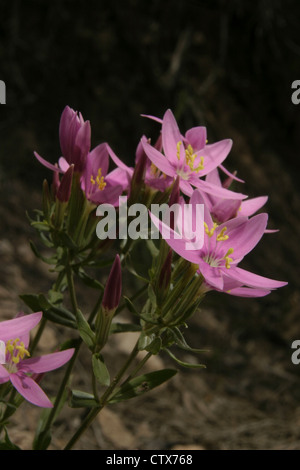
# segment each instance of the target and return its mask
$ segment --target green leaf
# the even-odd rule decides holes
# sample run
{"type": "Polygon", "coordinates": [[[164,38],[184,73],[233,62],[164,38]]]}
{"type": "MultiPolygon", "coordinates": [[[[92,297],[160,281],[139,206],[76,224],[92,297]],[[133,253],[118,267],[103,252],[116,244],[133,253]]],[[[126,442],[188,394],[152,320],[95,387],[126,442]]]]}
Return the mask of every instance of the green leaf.
{"type": "Polygon", "coordinates": [[[177,370],[168,369],[161,370],[145,374],[132,379],[119,388],[115,394],[110,398],[109,403],[116,403],[136,397],[141,395],[157,387],[168,380],[172,378],[177,372],[177,370]]]}
{"type": "Polygon", "coordinates": [[[159,252],[159,250],[155,245],[153,241],[154,240],[148,239],[146,241],[146,245],[148,248],[152,257],[152,258],[156,258],[158,256],[159,252]]]}
{"type": "Polygon", "coordinates": [[[96,379],[101,385],[108,386],[110,385],[110,375],[106,366],[104,362],[104,360],[101,354],[93,354],[92,359],[92,365],[94,374],[96,379]]]}
{"type": "Polygon", "coordinates": [[[129,332],[136,332],[141,331],[141,326],[139,325],[128,323],[130,324],[124,323],[119,323],[115,322],[117,323],[112,323],[110,329],[110,334],[120,333],[129,332]]]}
{"type": "Polygon", "coordinates": [[[104,290],[104,286],[97,280],[91,277],[81,268],[75,270],[78,275],[86,285],[93,288],[98,289],[102,291],[104,290]]]}
{"type": "Polygon", "coordinates": [[[71,397],[69,403],[70,407],[74,408],[89,407],[87,408],[99,407],[99,401],[98,403],[96,399],[95,401],[94,395],[90,394],[89,393],[77,390],[72,390],[71,393],[71,397]]]}
{"type": "Polygon", "coordinates": [[[56,264],[57,260],[57,256],[55,255],[51,257],[46,257],[41,254],[36,247],[34,243],[30,240],[29,241],[29,242],[31,249],[36,257],[40,259],[47,264],[54,265],[56,264]]]}
{"type": "Polygon", "coordinates": [[[6,428],[5,430],[5,438],[4,440],[0,442],[0,450],[22,450],[21,448],[11,442],[8,435],[6,428]]]}
{"type": "Polygon", "coordinates": [[[85,344],[91,349],[93,349],[95,342],[95,335],[81,311],[78,308],[76,316],[77,323],[77,327],[80,335],[85,344]]]}
{"type": "Polygon", "coordinates": [[[73,313],[68,310],[62,306],[56,306],[52,304],[47,300],[43,294],[25,294],[19,296],[28,307],[34,312],[42,310],[44,313],[44,317],[53,322],[72,328],[76,328],[76,322],[73,313]]]}
{"type": "Polygon", "coordinates": [[[168,330],[168,333],[170,333],[174,339],[175,342],[177,346],[184,350],[196,353],[200,353],[207,352],[207,350],[193,348],[188,345],[181,331],[176,327],[173,328],[168,330]]]}
{"type": "Polygon", "coordinates": [[[34,312],[36,312],[40,310],[41,309],[39,301],[38,295],[34,294],[22,294],[24,295],[19,295],[20,299],[34,312]]]}
{"type": "Polygon", "coordinates": [[[144,332],[142,332],[139,338],[138,343],[138,349],[141,351],[147,349],[148,346],[154,341],[156,337],[155,333],[148,335],[144,332]]]}
{"type": "Polygon", "coordinates": [[[169,356],[179,364],[184,367],[189,368],[197,369],[202,368],[202,369],[207,367],[203,364],[195,364],[184,362],[178,359],[174,354],[170,352],[171,351],[165,348],[164,350],[169,354],[169,356]]]}
{"type": "Polygon", "coordinates": [[[162,345],[162,341],[160,337],[156,337],[145,349],[149,352],[150,352],[155,355],[159,353],[161,349],[162,345]]]}
{"type": "Polygon", "coordinates": [[[41,231],[50,231],[50,227],[48,223],[48,222],[44,221],[46,222],[32,222],[31,224],[36,230],[41,231]]]}

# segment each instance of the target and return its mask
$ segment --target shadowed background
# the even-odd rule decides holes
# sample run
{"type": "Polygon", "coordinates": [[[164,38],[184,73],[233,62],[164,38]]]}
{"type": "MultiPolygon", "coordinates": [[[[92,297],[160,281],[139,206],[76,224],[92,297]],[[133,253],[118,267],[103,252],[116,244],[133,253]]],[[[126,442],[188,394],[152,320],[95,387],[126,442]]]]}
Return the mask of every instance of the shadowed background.
{"type": "MultiPolygon", "coordinates": [[[[42,180],[51,175],[33,157],[34,149],[53,164],[60,155],[58,125],[62,110],[67,105],[81,112],[92,125],[92,147],[106,140],[121,159],[133,166],[136,146],[141,136],[156,137],[157,125],[139,115],[150,114],[161,117],[167,108],[172,108],[182,131],[196,125],[206,125],[209,141],[232,137],[233,148],[225,164],[230,171],[238,170],[238,175],[247,182],[237,188],[250,196],[268,195],[269,228],[280,228],[280,233],[265,236],[243,265],[256,273],[289,282],[289,286],[261,299],[246,300],[219,294],[208,297],[201,316],[192,320],[193,327],[186,333],[193,347],[208,347],[214,352],[202,361],[208,365],[205,372],[180,371],[181,376],[190,381],[194,400],[205,404],[196,412],[197,422],[192,421],[195,408],[190,409],[191,397],[183,399],[185,382],[178,379],[173,391],[182,412],[182,428],[177,424],[169,425],[168,402],[161,405],[157,394],[151,411],[159,437],[148,436],[143,442],[133,441],[133,446],[167,446],[174,442],[199,445],[209,448],[298,448],[300,409],[298,405],[300,394],[299,369],[291,363],[291,342],[300,338],[299,305],[299,212],[300,204],[299,183],[300,107],[291,103],[291,83],[300,77],[299,65],[300,53],[299,25],[300,5],[296,0],[230,1],[157,1],[145,2],[133,0],[115,1],[30,0],[26,2],[12,0],[0,3],[0,43],[1,79],[6,82],[7,104],[0,107],[0,136],[1,254],[3,258],[0,276],[4,309],[8,307],[6,296],[20,293],[18,289],[47,289],[47,281],[36,275],[34,262],[26,251],[25,242],[32,233],[26,222],[25,212],[39,205],[39,192],[42,180]],[[248,406],[254,412],[246,417],[243,410],[248,406]],[[23,246],[23,257],[14,246],[23,246]],[[167,409],[165,418],[160,406],[167,409]]],[[[132,423],[140,419],[148,424],[149,417],[137,411],[126,426],[135,437],[132,423]]],[[[118,410],[126,423],[125,408],[118,410]]],[[[115,447],[108,438],[102,445],[115,447]]]]}

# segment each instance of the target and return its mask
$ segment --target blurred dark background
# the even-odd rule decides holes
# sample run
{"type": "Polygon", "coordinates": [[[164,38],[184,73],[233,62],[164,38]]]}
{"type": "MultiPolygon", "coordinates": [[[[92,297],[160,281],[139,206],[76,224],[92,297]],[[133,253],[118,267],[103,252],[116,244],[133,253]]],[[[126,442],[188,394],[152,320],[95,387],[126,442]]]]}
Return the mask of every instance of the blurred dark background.
{"type": "Polygon", "coordinates": [[[199,124],[208,126],[210,140],[229,136],[220,123],[220,115],[226,115],[231,125],[247,137],[248,146],[255,146],[259,135],[265,149],[276,149],[283,159],[284,168],[300,171],[295,149],[299,147],[299,109],[291,103],[291,84],[299,72],[299,24],[300,4],[294,0],[227,1],[219,0],[111,1],[33,0],[11,0],[1,2],[0,43],[1,79],[5,81],[7,89],[7,105],[1,107],[0,121],[1,143],[1,166],[5,174],[17,175],[33,183],[39,182],[41,170],[31,157],[33,148],[55,162],[60,151],[58,144],[58,124],[60,115],[66,104],[82,112],[84,118],[91,120],[94,144],[107,139],[122,158],[132,161],[136,145],[142,133],[149,133],[154,126],[140,117],[141,112],[161,116],[168,107],[173,110],[183,129],[199,124]]]}
{"type": "MultiPolygon", "coordinates": [[[[172,109],[183,132],[193,125],[206,125],[210,141],[233,138],[233,148],[225,165],[246,181],[241,190],[250,196],[269,195],[266,208],[270,216],[269,227],[281,229],[279,233],[266,236],[243,265],[256,273],[289,282],[289,286],[261,299],[248,300],[216,295],[208,298],[208,315],[194,320],[194,327],[190,333],[192,345],[197,347],[209,345],[215,352],[208,362],[209,372],[205,377],[213,388],[227,392],[223,381],[231,381],[229,396],[242,395],[268,414],[278,406],[278,395],[283,377],[290,389],[279,413],[292,417],[300,398],[299,371],[291,362],[291,341],[300,338],[299,306],[300,298],[299,262],[300,213],[299,164],[300,132],[300,107],[291,103],[292,82],[300,78],[300,2],[296,0],[255,0],[251,1],[225,0],[155,0],[147,1],[127,0],[111,1],[81,0],[12,0],[0,2],[0,78],[6,82],[7,104],[0,107],[0,154],[1,236],[5,238],[22,230],[26,220],[18,217],[39,199],[32,199],[32,194],[40,190],[42,179],[51,175],[33,157],[34,149],[50,162],[56,162],[60,155],[58,128],[61,112],[67,104],[82,113],[92,124],[92,146],[107,140],[121,159],[132,165],[137,144],[142,134],[156,138],[158,126],[139,115],[150,114],[161,117],[167,108],[172,109]],[[266,360],[270,367],[266,369],[261,366],[261,361],[266,360]],[[275,363],[280,369],[280,373],[270,369],[275,363]]],[[[298,437],[291,431],[294,441],[298,437]]]]}

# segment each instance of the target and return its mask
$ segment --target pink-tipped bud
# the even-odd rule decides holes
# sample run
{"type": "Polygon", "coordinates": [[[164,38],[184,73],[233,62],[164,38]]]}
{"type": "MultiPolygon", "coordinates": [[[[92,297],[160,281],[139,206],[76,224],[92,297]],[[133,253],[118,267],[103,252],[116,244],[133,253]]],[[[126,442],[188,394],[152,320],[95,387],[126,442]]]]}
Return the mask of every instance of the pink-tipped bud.
{"type": "Polygon", "coordinates": [[[61,202],[68,202],[70,198],[71,192],[73,175],[74,169],[74,165],[71,165],[68,169],[64,174],[62,178],[59,186],[57,190],[56,195],[57,199],[61,202]]]}
{"type": "Polygon", "coordinates": [[[103,297],[102,302],[102,306],[105,310],[110,311],[114,311],[118,306],[120,301],[122,289],[122,279],[121,264],[119,255],[117,255],[111,269],[105,288],[103,297]]]}

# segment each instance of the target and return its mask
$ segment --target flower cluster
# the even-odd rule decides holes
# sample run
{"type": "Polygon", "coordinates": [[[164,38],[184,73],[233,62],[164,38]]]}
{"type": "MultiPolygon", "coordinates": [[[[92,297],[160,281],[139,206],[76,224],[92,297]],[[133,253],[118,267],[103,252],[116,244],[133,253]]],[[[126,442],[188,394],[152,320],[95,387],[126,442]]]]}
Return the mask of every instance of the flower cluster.
{"type": "MultiPolygon", "coordinates": [[[[31,247],[35,255],[50,267],[56,278],[47,294],[25,294],[19,296],[34,313],[0,322],[0,433],[8,419],[21,402],[13,393],[8,397],[11,386],[30,403],[53,410],[44,416],[38,427],[34,445],[35,449],[47,449],[51,440],[51,426],[67,400],[71,407],[88,409],[80,426],[64,449],[70,449],[104,406],[143,394],[173,377],[177,370],[167,369],[137,375],[149,358],[163,350],[180,366],[198,368],[204,365],[185,363],[173,353],[173,346],[195,353],[204,352],[189,346],[184,337],[184,330],[190,317],[196,312],[207,293],[211,291],[242,297],[261,297],[287,284],[245,270],[240,265],[247,254],[253,250],[264,234],[275,231],[267,227],[268,215],[260,210],[267,201],[266,195],[253,198],[232,189],[243,180],[223,166],[233,144],[230,138],[208,144],[206,127],[194,127],[182,134],[171,110],[167,110],[162,119],[144,115],[161,127],[154,142],[143,134],[137,146],[133,166],[125,164],[106,141],[91,149],[91,125],[80,114],[67,106],[62,113],[59,128],[61,154],[55,163],[51,163],[34,151],[35,158],[52,172],[51,182],[43,181],[42,206],[31,220],[31,225],[36,229],[41,248],[31,241],[31,247]],[[72,337],[64,339],[59,351],[40,357],[30,357],[41,336],[37,332],[34,347],[30,347],[29,336],[31,330],[41,322],[40,333],[47,321],[72,330],[72,337]],[[139,332],[138,339],[131,353],[112,380],[105,359],[105,346],[112,334],[139,332]],[[71,374],[79,348],[84,345],[91,362],[91,393],[72,389],[71,374]],[[51,402],[38,384],[44,373],[61,366],[70,361],[56,397],[51,402]],[[77,294],[77,282],[97,291],[97,299],[88,316],[85,310],[90,298],[81,311],[77,294]],[[130,320],[118,322],[117,316],[125,308],[130,320]],[[128,296],[121,283],[125,274],[130,287],[128,296]],[[153,223],[150,230],[147,221],[153,223]]],[[[7,437],[1,448],[12,448],[7,437]]]]}
{"type": "MultiPolygon", "coordinates": [[[[181,133],[172,111],[167,109],[162,119],[151,116],[146,116],[160,124],[161,128],[157,141],[153,144],[143,135],[136,149],[135,168],[130,167],[121,161],[107,143],[103,143],[90,151],[91,130],[89,122],[83,120],[82,116],[67,106],[62,114],[59,131],[62,155],[54,166],[35,153],[36,158],[53,171],[55,176],[61,171],[66,176],[72,167],[79,176],[81,189],[87,200],[94,204],[107,203],[117,207],[120,195],[126,195],[130,203],[154,201],[158,194],[161,200],[168,202],[175,180],[178,184],[178,199],[191,205],[202,204],[205,209],[203,222],[205,234],[203,247],[198,250],[186,250],[184,237],[177,241],[175,236],[166,240],[172,250],[182,258],[198,266],[197,273],[203,277],[202,293],[213,289],[238,296],[257,297],[265,295],[273,289],[284,286],[285,282],[275,281],[246,271],[238,266],[246,254],[254,248],[264,234],[273,231],[267,229],[267,213],[254,214],[267,202],[267,196],[252,198],[230,189],[232,181],[243,182],[240,178],[228,171],[223,165],[232,147],[232,141],[228,139],[208,144],[206,128],[201,126],[191,128],[185,134],[181,133]],[[109,164],[114,164],[115,168],[109,172],[109,164]],[[226,176],[222,183],[220,173],[226,176]],[[141,194],[148,197],[141,198],[141,194]]],[[[66,199],[65,194],[70,195],[71,178],[63,178],[58,185],[57,197],[62,200],[66,199]]],[[[152,213],[152,219],[163,235],[162,225],[152,213]]]]}

